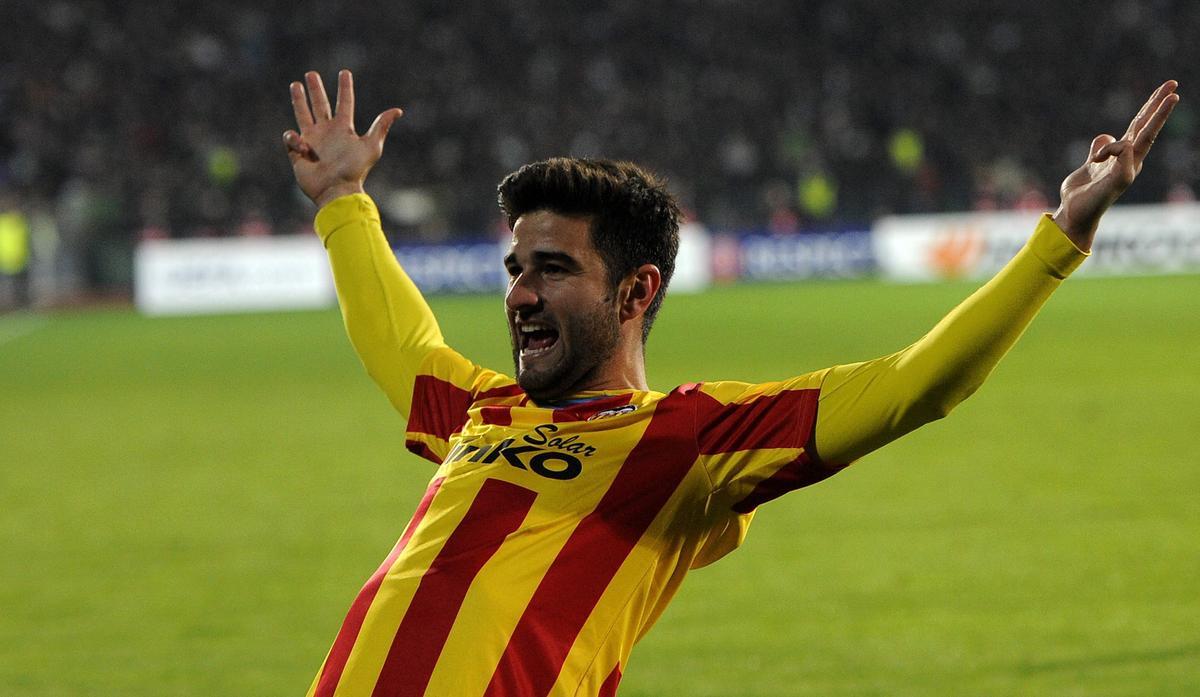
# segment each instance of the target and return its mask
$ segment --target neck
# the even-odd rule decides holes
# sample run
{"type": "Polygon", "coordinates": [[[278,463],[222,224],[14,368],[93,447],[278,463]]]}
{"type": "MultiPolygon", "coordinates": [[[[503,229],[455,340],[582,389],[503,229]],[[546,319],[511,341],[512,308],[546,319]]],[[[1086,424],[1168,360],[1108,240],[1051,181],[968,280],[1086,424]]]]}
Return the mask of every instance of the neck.
{"type": "Polygon", "coordinates": [[[635,342],[623,340],[610,358],[594,372],[583,379],[573,388],[572,392],[595,391],[648,390],[643,347],[639,337],[635,342]]]}
{"type": "Polygon", "coordinates": [[[602,364],[597,366],[563,394],[554,396],[552,400],[563,399],[582,392],[603,392],[633,390],[648,391],[644,355],[644,348],[639,336],[633,338],[626,336],[622,338],[613,354],[602,364]]]}

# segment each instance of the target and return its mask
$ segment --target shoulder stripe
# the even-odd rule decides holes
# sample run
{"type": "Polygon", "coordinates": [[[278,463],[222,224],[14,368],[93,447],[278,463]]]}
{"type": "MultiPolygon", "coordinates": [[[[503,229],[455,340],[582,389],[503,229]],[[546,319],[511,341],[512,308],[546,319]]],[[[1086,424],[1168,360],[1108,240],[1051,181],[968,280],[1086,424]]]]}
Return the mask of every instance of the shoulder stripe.
{"type": "Polygon", "coordinates": [[[822,464],[808,453],[804,452],[795,460],[785,465],[771,476],[758,483],[749,495],[731,507],[734,512],[744,514],[754,510],[758,506],[791,491],[817,483],[839,472],[844,467],[830,467],[822,464]]]}
{"type": "MultiPolygon", "coordinates": [[[[414,383],[412,406],[407,430],[412,433],[422,433],[446,440],[462,429],[467,420],[467,412],[474,403],[490,400],[501,400],[525,395],[518,384],[509,384],[482,391],[473,396],[471,391],[439,378],[424,374],[418,375],[414,383]]],[[[507,425],[511,423],[511,417],[506,414],[511,405],[484,406],[485,423],[507,425]]],[[[436,462],[441,461],[410,445],[409,449],[436,462]]]]}
{"type": "Polygon", "coordinates": [[[466,413],[473,400],[470,392],[447,381],[428,375],[418,375],[414,383],[412,406],[407,428],[409,432],[423,433],[447,440],[464,426],[467,418],[466,413]]]}
{"type": "Polygon", "coordinates": [[[478,492],[464,518],[450,535],[424,575],[399,626],[371,697],[419,697],[423,695],[468,590],[479,571],[496,552],[509,534],[517,530],[534,503],[536,492],[500,479],[487,479],[478,492]]]}
{"type": "Polygon", "coordinates": [[[480,392],[476,398],[476,401],[499,398],[515,397],[524,395],[524,391],[518,384],[514,384],[505,385],[480,392]]]}
{"type": "Polygon", "coordinates": [[[750,401],[724,404],[702,391],[697,392],[698,441],[701,454],[707,455],[747,450],[775,448],[801,448],[809,439],[815,422],[819,389],[802,389],[781,391],[775,394],[759,396],[750,401]]]}
{"type": "Polygon", "coordinates": [[[313,697],[332,697],[335,691],[369,609],[387,573],[403,551],[428,510],[444,479],[438,478],[432,481],[400,538],[387,558],[365,584],[354,601],[326,659],[313,697]]]}
{"type": "Polygon", "coordinates": [[[483,424],[503,426],[509,426],[512,422],[512,406],[485,406],[480,408],[480,417],[483,424]]]}
{"type": "Polygon", "coordinates": [[[540,582],[514,630],[485,693],[486,697],[512,697],[516,695],[544,695],[550,692],[583,625],[621,565],[689,471],[696,458],[693,403],[678,390],[660,401],[640,440],[630,452],[610,486],[594,510],[581,520],[540,582]]]}

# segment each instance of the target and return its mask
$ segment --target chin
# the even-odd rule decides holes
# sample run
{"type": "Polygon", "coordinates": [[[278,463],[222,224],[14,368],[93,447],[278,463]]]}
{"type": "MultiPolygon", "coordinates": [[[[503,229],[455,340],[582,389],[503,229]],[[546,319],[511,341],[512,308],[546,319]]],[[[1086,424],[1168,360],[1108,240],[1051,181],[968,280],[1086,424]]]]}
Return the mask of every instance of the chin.
{"type": "Polygon", "coordinates": [[[551,400],[564,396],[566,391],[565,387],[561,383],[561,376],[533,370],[519,370],[517,377],[518,384],[530,398],[539,401],[551,400]]]}
{"type": "Polygon", "coordinates": [[[532,400],[539,401],[551,401],[571,396],[595,371],[595,366],[579,358],[562,357],[548,365],[540,365],[523,368],[517,366],[517,383],[532,400]]]}

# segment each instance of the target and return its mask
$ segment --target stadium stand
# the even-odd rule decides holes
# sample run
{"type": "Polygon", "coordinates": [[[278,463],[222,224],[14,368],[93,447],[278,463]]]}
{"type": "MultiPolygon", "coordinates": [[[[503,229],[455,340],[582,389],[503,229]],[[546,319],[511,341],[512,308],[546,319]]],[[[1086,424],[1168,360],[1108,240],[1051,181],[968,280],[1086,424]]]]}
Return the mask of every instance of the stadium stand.
{"type": "MultiPolygon", "coordinates": [[[[694,214],[714,229],[790,231],[853,224],[888,213],[1046,206],[1062,173],[1076,166],[1087,144],[1063,139],[1118,127],[1157,81],[1172,75],[1184,84],[1200,60],[1200,4],[1181,1],[1090,3],[920,3],[797,2],[793,0],[572,3],[502,1],[350,3],[337,6],[311,0],[246,4],[225,1],[136,3],[12,0],[3,4],[7,58],[0,65],[0,193],[27,218],[34,260],[50,258],[65,288],[127,288],[131,247],[141,238],[269,234],[309,228],[309,212],[294,191],[278,136],[290,121],[286,84],[313,67],[330,79],[339,66],[356,70],[361,128],[381,108],[400,104],[408,113],[391,138],[404,155],[385,158],[371,181],[393,233],[406,240],[490,235],[500,227],[493,190],[501,175],[527,161],[561,153],[634,159],[666,174],[694,214]]],[[[1129,195],[1130,202],[1190,200],[1196,173],[1197,119],[1185,99],[1156,168],[1129,195]]]]}

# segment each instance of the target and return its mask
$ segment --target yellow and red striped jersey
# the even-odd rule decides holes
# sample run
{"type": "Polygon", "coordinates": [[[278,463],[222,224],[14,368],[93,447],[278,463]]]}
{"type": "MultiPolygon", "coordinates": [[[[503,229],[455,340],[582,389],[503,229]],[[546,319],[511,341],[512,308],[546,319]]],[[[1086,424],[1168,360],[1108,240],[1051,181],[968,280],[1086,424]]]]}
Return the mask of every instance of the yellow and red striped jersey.
{"type": "Polygon", "coordinates": [[[865,453],[943,414],[980,384],[1056,286],[1084,258],[1047,217],[1011,265],[912,346],[874,361],[837,366],[774,383],[707,382],[679,386],[665,393],[633,390],[580,394],[561,406],[533,404],[511,378],[476,365],[445,345],[434,318],[386,244],[371,199],[359,194],[336,200],[318,213],[317,228],[329,251],[348,332],[368,371],[407,420],[407,447],[439,466],[417,510],[390,554],[358,594],[308,694],[320,697],[450,695],[613,695],[634,644],[654,624],[690,569],[713,562],[741,544],[756,507],[784,493],[824,479],[865,453]]]}

